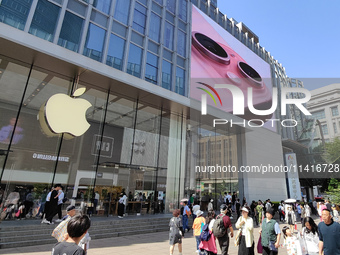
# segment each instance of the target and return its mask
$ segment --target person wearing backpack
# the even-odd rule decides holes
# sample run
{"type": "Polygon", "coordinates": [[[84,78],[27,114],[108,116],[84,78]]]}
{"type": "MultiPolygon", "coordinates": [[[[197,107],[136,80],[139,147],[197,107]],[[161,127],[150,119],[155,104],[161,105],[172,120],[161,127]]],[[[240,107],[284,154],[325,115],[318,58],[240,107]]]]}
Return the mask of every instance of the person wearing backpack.
{"type": "Polygon", "coordinates": [[[241,210],[242,212],[242,216],[238,218],[238,219],[235,226],[241,231],[241,235],[239,237],[240,239],[238,244],[239,248],[238,251],[238,255],[254,255],[254,244],[253,223],[253,219],[248,215],[249,213],[249,209],[245,207],[244,206],[241,210]]]}
{"type": "Polygon", "coordinates": [[[205,224],[205,219],[206,218],[202,217],[203,213],[203,211],[199,210],[196,213],[196,217],[193,224],[192,229],[193,227],[193,234],[196,240],[196,246],[197,250],[196,251],[198,254],[199,250],[199,246],[201,241],[200,238],[201,233],[202,229],[202,228],[205,224]]]}
{"type": "Polygon", "coordinates": [[[228,253],[229,245],[229,241],[228,228],[230,231],[230,235],[231,239],[234,236],[233,231],[232,225],[230,219],[226,214],[228,210],[228,206],[226,204],[222,204],[220,207],[220,215],[218,215],[213,225],[213,232],[214,236],[218,238],[220,248],[222,252],[221,255],[227,255],[228,253]]]}
{"type": "Polygon", "coordinates": [[[170,228],[169,237],[170,251],[170,255],[172,255],[173,254],[175,245],[178,244],[178,246],[179,254],[182,255],[182,237],[184,237],[184,232],[182,226],[182,220],[180,216],[180,211],[181,210],[177,209],[173,211],[173,216],[171,219],[169,224],[170,228]]]}
{"type": "Polygon", "coordinates": [[[217,255],[216,239],[212,232],[214,223],[215,221],[215,212],[213,211],[209,211],[207,216],[206,219],[206,223],[203,227],[202,232],[200,236],[201,241],[199,247],[199,249],[205,251],[205,255],[217,255]]]}

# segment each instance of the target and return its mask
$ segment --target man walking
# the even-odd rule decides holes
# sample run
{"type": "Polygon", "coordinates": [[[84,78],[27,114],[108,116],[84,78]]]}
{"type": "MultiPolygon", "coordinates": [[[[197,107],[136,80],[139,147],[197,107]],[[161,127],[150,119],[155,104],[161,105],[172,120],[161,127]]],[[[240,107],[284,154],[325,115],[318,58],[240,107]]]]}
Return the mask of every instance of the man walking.
{"type": "Polygon", "coordinates": [[[188,225],[188,218],[191,214],[190,208],[189,208],[187,204],[189,203],[186,201],[184,201],[183,204],[182,220],[183,222],[183,231],[185,232],[187,228],[188,232],[189,232],[190,229],[188,225]]]}
{"type": "Polygon", "coordinates": [[[261,243],[263,247],[263,255],[274,255],[278,254],[278,248],[279,246],[281,233],[279,225],[274,219],[272,219],[274,215],[274,211],[272,208],[266,211],[266,219],[263,220],[262,225],[262,229],[260,230],[261,238],[261,243]]]}
{"type": "Polygon", "coordinates": [[[229,241],[228,228],[230,231],[230,237],[232,238],[234,234],[233,233],[233,229],[230,218],[226,215],[228,210],[228,206],[226,204],[222,204],[220,208],[220,215],[217,217],[222,217],[224,226],[225,232],[223,236],[216,238],[218,239],[221,251],[221,255],[227,255],[228,253],[229,245],[229,241]]]}
{"type": "Polygon", "coordinates": [[[319,236],[319,254],[330,255],[340,254],[340,241],[339,243],[340,235],[340,224],[336,222],[333,221],[330,211],[328,209],[324,209],[322,212],[321,216],[324,222],[320,222],[318,226],[319,236]]]}

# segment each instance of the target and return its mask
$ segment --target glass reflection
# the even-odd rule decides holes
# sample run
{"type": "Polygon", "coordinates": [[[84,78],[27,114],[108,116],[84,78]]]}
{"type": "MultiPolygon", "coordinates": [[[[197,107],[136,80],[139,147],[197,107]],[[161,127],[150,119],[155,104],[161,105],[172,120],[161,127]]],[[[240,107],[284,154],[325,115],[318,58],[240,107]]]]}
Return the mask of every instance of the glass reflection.
{"type": "Polygon", "coordinates": [[[105,34],[105,30],[91,23],[90,22],[87,35],[83,54],[95,60],[100,61],[102,60],[102,53],[104,42],[105,34]]]}

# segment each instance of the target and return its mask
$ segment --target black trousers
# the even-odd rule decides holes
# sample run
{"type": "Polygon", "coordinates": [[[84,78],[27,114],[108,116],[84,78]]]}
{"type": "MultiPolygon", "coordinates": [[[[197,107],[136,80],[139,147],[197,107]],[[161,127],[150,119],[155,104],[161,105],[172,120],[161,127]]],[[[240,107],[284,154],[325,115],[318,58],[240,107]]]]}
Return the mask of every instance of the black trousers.
{"type": "Polygon", "coordinates": [[[59,204],[58,207],[58,218],[61,219],[62,217],[62,204],[59,204]]]}
{"type": "Polygon", "coordinates": [[[246,243],[245,236],[242,236],[241,234],[240,238],[240,242],[238,251],[238,255],[252,255],[256,254],[254,252],[254,241],[252,245],[252,246],[248,248],[246,247],[246,243]]]}
{"type": "Polygon", "coordinates": [[[221,255],[228,255],[229,243],[229,239],[228,232],[223,236],[218,238],[219,244],[221,251],[221,255]]]}
{"type": "Polygon", "coordinates": [[[277,252],[272,251],[268,248],[270,247],[263,247],[263,251],[262,255],[276,255],[279,253],[277,252]]]}

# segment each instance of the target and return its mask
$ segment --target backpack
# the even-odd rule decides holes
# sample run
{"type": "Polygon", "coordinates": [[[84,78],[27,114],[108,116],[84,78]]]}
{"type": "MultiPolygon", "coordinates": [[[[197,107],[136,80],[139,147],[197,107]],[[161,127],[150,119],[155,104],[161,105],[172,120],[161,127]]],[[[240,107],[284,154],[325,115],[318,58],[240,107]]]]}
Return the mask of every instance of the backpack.
{"type": "Polygon", "coordinates": [[[223,218],[225,216],[222,216],[218,215],[213,225],[213,233],[215,237],[221,237],[225,235],[227,231],[224,225],[223,218]]]}
{"type": "Polygon", "coordinates": [[[200,240],[203,241],[209,241],[211,237],[211,234],[209,230],[209,224],[205,224],[202,228],[202,231],[200,235],[200,240]]]}

